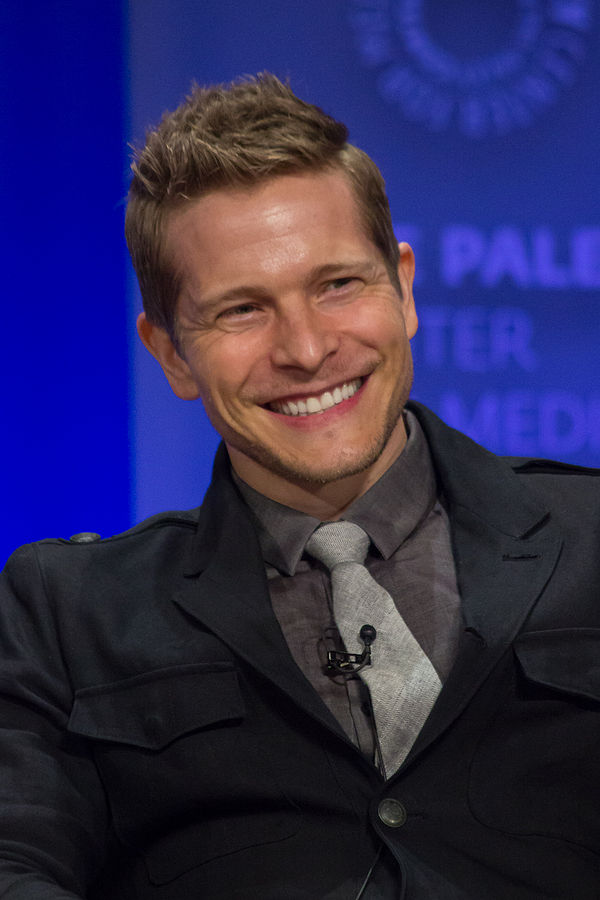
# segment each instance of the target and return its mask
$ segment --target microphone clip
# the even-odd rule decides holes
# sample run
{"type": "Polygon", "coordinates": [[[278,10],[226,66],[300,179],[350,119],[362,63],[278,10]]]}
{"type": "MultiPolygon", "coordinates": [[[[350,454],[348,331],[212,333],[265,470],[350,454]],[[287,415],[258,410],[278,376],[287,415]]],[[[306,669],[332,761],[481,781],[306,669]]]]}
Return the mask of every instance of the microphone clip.
{"type": "Polygon", "coordinates": [[[327,653],[327,670],[338,674],[347,675],[351,675],[357,673],[365,667],[372,664],[371,655],[371,645],[374,641],[377,633],[373,626],[366,624],[361,627],[359,636],[364,646],[363,652],[359,654],[344,651],[330,650],[327,653]]]}

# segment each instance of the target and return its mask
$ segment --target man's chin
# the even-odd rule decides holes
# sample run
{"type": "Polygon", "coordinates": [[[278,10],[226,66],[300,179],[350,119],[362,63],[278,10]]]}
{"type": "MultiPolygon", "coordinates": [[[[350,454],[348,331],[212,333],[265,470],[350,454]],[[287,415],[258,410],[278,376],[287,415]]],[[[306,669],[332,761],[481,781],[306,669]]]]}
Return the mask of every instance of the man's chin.
{"type": "Polygon", "coordinates": [[[315,487],[334,483],[360,474],[370,469],[377,461],[381,455],[380,451],[356,460],[343,460],[325,467],[321,464],[312,467],[305,465],[281,470],[280,474],[300,486],[315,487]]]}
{"type": "Polygon", "coordinates": [[[389,435],[386,434],[372,446],[359,452],[343,452],[338,454],[336,459],[325,462],[321,459],[313,461],[309,459],[301,460],[292,459],[288,460],[262,447],[254,446],[245,450],[245,454],[262,468],[290,483],[306,489],[315,488],[340,481],[368,471],[380,458],[385,448],[389,435]]]}

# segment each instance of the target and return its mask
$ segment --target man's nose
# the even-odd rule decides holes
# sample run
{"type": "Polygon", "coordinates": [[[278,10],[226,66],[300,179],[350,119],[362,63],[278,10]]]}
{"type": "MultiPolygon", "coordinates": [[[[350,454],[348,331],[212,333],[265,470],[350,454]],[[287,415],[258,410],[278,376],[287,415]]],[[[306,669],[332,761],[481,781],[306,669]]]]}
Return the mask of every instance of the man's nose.
{"type": "Polygon", "coordinates": [[[272,349],[272,363],[278,367],[285,368],[292,367],[314,373],[319,369],[326,358],[337,351],[339,344],[339,336],[332,321],[317,309],[308,304],[303,304],[279,314],[277,318],[272,349]]]}

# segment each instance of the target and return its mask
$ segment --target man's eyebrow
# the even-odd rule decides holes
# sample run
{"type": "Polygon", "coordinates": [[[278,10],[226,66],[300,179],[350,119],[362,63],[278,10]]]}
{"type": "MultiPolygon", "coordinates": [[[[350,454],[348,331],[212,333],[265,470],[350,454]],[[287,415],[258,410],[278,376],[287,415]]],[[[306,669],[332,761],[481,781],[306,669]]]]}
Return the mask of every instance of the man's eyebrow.
{"type": "Polygon", "coordinates": [[[377,271],[377,267],[372,260],[354,258],[350,260],[324,264],[313,268],[309,275],[309,280],[317,280],[338,275],[357,273],[371,274],[377,271]]]}

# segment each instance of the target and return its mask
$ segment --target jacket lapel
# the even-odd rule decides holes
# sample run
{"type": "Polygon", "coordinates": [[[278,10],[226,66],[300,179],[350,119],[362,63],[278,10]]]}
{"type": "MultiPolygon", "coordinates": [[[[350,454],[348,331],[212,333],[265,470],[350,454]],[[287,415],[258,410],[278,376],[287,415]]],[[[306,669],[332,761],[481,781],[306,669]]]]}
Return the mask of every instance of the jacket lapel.
{"type": "Polygon", "coordinates": [[[464,436],[447,427],[428,411],[415,404],[413,408],[426,432],[449,512],[453,548],[464,621],[464,629],[457,659],[434,708],[407,760],[413,758],[453,722],[518,634],[552,574],[560,554],[561,540],[547,510],[505,461],[487,452],[464,436]]]}
{"type": "Polygon", "coordinates": [[[310,714],[338,733],[344,734],[334,717],[294,661],[272,609],[258,540],[251,512],[240,496],[229,475],[229,465],[225,448],[221,446],[217,454],[211,485],[201,508],[198,528],[187,559],[185,574],[174,597],[176,603],[230,647],[234,653],[275,684],[310,714]]]}

